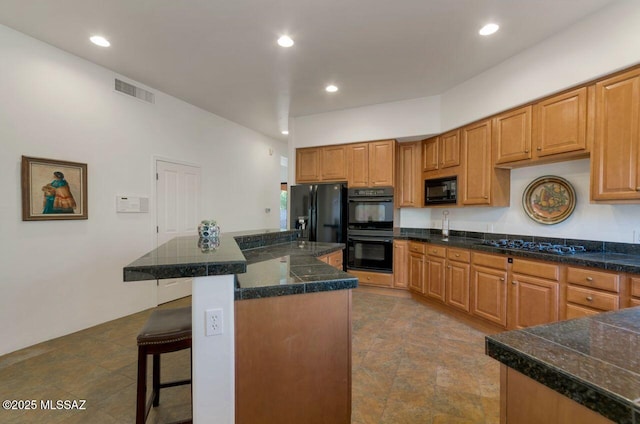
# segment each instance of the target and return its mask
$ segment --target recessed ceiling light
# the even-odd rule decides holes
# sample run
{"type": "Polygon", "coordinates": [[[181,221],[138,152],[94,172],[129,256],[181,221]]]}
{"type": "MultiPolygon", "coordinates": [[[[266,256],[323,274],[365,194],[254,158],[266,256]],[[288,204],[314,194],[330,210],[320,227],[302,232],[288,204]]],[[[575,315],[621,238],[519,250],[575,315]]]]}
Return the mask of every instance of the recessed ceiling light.
{"type": "Polygon", "coordinates": [[[336,92],[338,91],[338,87],[334,85],[327,85],[325,89],[326,91],[331,93],[336,92]]]}
{"type": "Polygon", "coordinates": [[[498,31],[499,27],[500,26],[494,23],[489,23],[481,28],[479,31],[479,34],[485,36],[490,35],[498,31]]]}
{"type": "Polygon", "coordinates": [[[280,132],[284,135],[288,135],[289,133],[289,131],[288,130],[284,130],[280,132]]]}
{"type": "Polygon", "coordinates": [[[294,45],[294,41],[290,37],[286,35],[282,35],[277,41],[278,44],[282,47],[290,47],[294,45]]]}
{"type": "Polygon", "coordinates": [[[90,41],[95,44],[102,47],[108,47],[111,45],[109,41],[105,38],[101,36],[92,36],[90,37],[90,41]]]}

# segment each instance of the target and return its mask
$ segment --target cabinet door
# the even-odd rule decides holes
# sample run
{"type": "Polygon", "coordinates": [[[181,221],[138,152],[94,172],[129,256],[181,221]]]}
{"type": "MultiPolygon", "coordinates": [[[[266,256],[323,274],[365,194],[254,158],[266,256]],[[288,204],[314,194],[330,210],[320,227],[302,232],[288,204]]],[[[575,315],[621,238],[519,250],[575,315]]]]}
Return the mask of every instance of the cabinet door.
{"type": "Polygon", "coordinates": [[[529,159],[531,158],[531,139],[532,129],[531,124],[532,118],[532,106],[531,105],[499,115],[493,119],[493,141],[496,151],[496,163],[503,163],[529,159]]]}
{"type": "Polygon", "coordinates": [[[491,176],[492,165],[491,156],[491,143],[490,134],[491,122],[487,120],[466,127],[462,129],[463,147],[463,172],[462,203],[465,205],[483,205],[490,204],[491,176]]]}
{"type": "Polygon", "coordinates": [[[347,166],[348,172],[348,177],[347,179],[349,187],[367,187],[369,179],[369,149],[368,143],[360,143],[356,144],[347,145],[347,154],[348,162],[347,166]]]}
{"type": "Polygon", "coordinates": [[[441,168],[446,168],[460,165],[460,130],[455,130],[439,136],[440,164],[441,168]]]}
{"type": "Polygon", "coordinates": [[[425,280],[426,296],[437,299],[445,303],[445,264],[446,260],[443,258],[428,256],[426,258],[426,273],[425,280]]]}
{"type": "Polygon", "coordinates": [[[343,145],[339,146],[332,146],[322,147],[320,151],[320,161],[321,179],[324,181],[347,181],[347,156],[346,158],[347,148],[343,145]]]}
{"type": "Polygon", "coordinates": [[[507,287],[506,282],[507,272],[503,270],[498,270],[474,265],[472,268],[472,299],[471,310],[472,314],[484,318],[501,326],[506,328],[507,308],[507,287]]]}
{"type": "Polygon", "coordinates": [[[470,264],[452,261],[449,261],[447,266],[446,275],[446,286],[445,291],[446,299],[446,303],[451,306],[467,312],[470,310],[469,299],[469,280],[470,264]]]}
{"type": "Polygon", "coordinates": [[[409,285],[408,280],[408,269],[409,265],[408,260],[408,242],[405,240],[397,240],[393,242],[394,247],[393,260],[393,286],[396,288],[408,288],[409,285]]]}
{"type": "Polygon", "coordinates": [[[319,148],[301,148],[296,150],[296,182],[300,183],[309,182],[320,182],[320,161],[319,148]]]}
{"type": "Polygon", "coordinates": [[[439,152],[438,145],[439,147],[438,137],[434,137],[422,141],[422,171],[431,171],[439,169],[439,152]]]}
{"type": "Polygon", "coordinates": [[[398,149],[398,190],[396,191],[397,207],[421,207],[421,195],[420,190],[422,186],[420,182],[422,174],[419,164],[421,142],[416,142],[412,143],[400,143],[398,149]]]}
{"type": "Polygon", "coordinates": [[[553,97],[540,102],[535,105],[535,157],[541,157],[563,153],[587,150],[587,87],[583,87],[576,90],[553,97]]]}
{"type": "Polygon", "coordinates": [[[424,287],[423,283],[424,279],[424,264],[425,258],[424,254],[420,254],[411,252],[409,254],[409,288],[413,291],[420,293],[424,293],[424,287]]]}
{"type": "Polygon", "coordinates": [[[640,199],[640,182],[638,178],[640,158],[640,69],[636,69],[605,80],[596,84],[596,124],[594,146],[591,162],[592,166],[592,184],[591,191],[593,200],[633,200],[640,199]]]}
{"type": "Polygon", "coordinates": [[[387,140],[383,141],[373,142],[369,143],[369,184],[371,187],[380,186],[393,186],[394,182],[395,140],[387,140]]]}
{"type": "Polygon", "coordinates": [[[555,281],[551,281],[539,278],[517,274],[512,274],[511,291],[509,301],[510,307],[509,328],[514,329],[519,329],[540,324],[554,322],[558,320],[559,312],[559,283],[555,281]]]}

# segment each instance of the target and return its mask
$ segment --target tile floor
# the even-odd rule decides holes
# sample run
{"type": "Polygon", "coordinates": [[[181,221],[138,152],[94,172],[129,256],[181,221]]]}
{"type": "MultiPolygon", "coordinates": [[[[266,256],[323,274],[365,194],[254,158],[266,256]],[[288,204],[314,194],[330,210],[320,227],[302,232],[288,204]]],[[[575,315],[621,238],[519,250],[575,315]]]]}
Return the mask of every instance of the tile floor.
{"type": "MultiPolygon", "coordinates": [[[[353,424],[386,423],[434,424],[499,423],[499,365],[484,355],[484,333],[410,298],[383,295],[357,288],[353,295],[353,424]]],[[[135,338],[151,311],[145,311],[0,357],[0,399],[37,400],[38,410],[0,410],[0,423],[91,423],[103,424],[135,422],[135,388],[137,352],[135,338]],[[49,400],[77,400],[86,399],[86,410],[42,410],[39,402],[49,400]]],[[[179,420],[190,416],[190,400],[189,385],[162,390],[160,407],[152,409],[147,423],[158,423],[179,420]]],[[[164,378],[177,379],[188,377],[189,363],[188,350],[165,355],[162,370],[164,378]]],[[[190,297],[161,306],[174,307],[190,304],[190,297]]]]}

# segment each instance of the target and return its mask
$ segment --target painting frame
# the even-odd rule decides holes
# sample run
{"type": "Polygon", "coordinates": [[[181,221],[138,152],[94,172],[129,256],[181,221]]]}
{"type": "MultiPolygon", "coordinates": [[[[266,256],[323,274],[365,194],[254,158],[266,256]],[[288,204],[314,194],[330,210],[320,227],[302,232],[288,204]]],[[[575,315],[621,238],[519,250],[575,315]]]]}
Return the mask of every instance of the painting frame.
{"type": "Polygon", "coordinates": [[[22,156],[21,167],[22,221],[59,220],[88,220],[87,164],[60,160],[22,156]]]}

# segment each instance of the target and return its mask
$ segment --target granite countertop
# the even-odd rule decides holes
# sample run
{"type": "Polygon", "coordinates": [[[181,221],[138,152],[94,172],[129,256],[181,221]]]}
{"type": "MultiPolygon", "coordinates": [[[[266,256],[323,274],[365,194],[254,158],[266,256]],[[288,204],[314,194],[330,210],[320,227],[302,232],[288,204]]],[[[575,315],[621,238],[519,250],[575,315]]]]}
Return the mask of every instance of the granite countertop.
{"type": "Polygon", "coordinates": [[[273,230],[267,229],[221,234],[218,245],[214,248],[200,247],[198,236],[176,237],[123,268],[123,281],[136,281],[236,274],[235,300],[239,300],[353,288],[357,287],[358,281],[356,277],[335,268],[317,259],[316,257],[344,249],[345,245],[340,243],[322,243],[303,241],[297,241],[298,230],[273,230]]]}
{"type": "Polygon", "coordinates": [[[462,248],[496,254],[562,263],[568,265],[573,265],[597,268],[610,271],[640,274],[640,245],[634,245],[596,241],[525,236],[515,236],[500,234],[487,234],[481,233],[452,231],[453,235],[444,241],[441,235],[431,231],[418,229],[414,230],[396,229],[394,233],[394,239],[402,239],[420,241],[436,244],[462,248]],[[541,252],[494,247],[482,244],[482,240],[489,238],[495,239],[508,238],[519,238],[528,241],[548,241],[554,244],[571,245],[584,245],[588,252],[562,255],[541,252]]]}
{"type": "Polygon", "coordinates": [[[640,316],[640,306],[596,315],[487,336],[486,341],[486,353],[494,359],[618,423],[637,423],[640,418],[640,316]]]}

